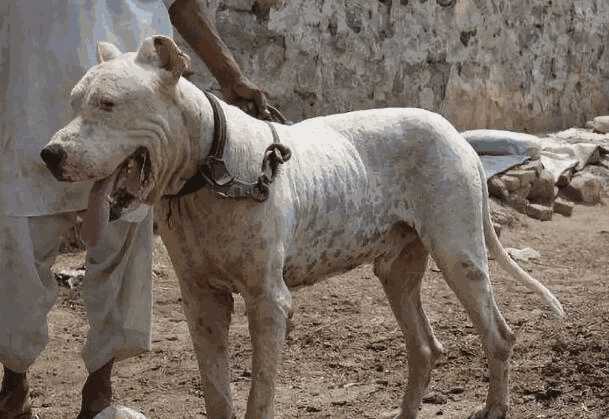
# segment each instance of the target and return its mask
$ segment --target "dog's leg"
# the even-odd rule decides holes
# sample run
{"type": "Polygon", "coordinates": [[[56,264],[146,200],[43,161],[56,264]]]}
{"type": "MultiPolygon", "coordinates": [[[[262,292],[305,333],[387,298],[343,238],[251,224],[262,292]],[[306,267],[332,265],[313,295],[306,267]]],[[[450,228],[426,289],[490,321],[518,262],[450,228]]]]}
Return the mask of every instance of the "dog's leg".
{"type": "Polygon", "coordinates": [[[430,380],[431,372],[438,358],[442,355],[443,351],[441,344],[436,339],[428,319],[423,310],[420,297],[421,281],[426,270],[429,255],[418,238],[416,241],[405,247],[397,258],[389,261],[379,260],[375,262],[375,270],[382,284],[396,318],[404,334],[408,352],[409,377],[407,391],[403,400],[401,412],[396,419],[412,419],[416,418],[421,401],[425,393],[430,380]]]}
{"type": "Polygon", "coordinates": [[[437,263],[441,269],[448,283],[464,306],[477,331],[481,338],[487,358],[489,367],[489,389],[485,407],[471,416],[472,419],[500,419],[506,417],[509,405],[509,362],[515,338],[500,312],[495,302],[489,277],[486,254],[475,256],[478,252],[472,249],[468,251],[456,248],[452,251],[433,253],[437,263]]]}
{"type": "Polygon", "coordinates": [[[278,368],[282,348],[286,339],[287,321],[291,307],[291,295],[285,284],[279,270],[273,277],[266,280],[264,285],[248,292],[245,299],[253,350],[252,373],[253,379],[247,406],[246,419],[273,419],[274,381],[278,368]]]}
{"type": "Polygon", "coordinates": [[[207,414],[210,418],[219,419],[231,419],[235,418],[230,388],[228,349],[228,333],[233,307],[233,298],[230,292],[210,287],[207,281],[199,279],[185,280],[180,280],[184,310],[186,315],[191,336],[198,361],[201,378],[204,389],[207,414]]]}

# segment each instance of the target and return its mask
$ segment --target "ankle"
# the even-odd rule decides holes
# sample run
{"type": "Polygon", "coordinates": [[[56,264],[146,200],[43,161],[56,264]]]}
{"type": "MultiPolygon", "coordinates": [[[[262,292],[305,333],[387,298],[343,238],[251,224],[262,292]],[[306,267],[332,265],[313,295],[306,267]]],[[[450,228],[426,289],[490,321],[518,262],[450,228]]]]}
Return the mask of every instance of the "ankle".
{"type": "Polygon", "coordinates": [[[18,373],[11,370],[5,366],[4,369],[4,373],[0,393],[4,394],[4,393],[17,391],[26,392],[29,390],[29,387],[27,379],[27,373],[18,373]]]}
{"type": "Polygon", "coordinates": [[[82,390],[82,400],[81,413],[87,412],[94,413],[98,413],[111,405],[112,401],[112,390],[111,377],[113,362],[112,360],[99,369],[89,374],[89,375],[82,390]]]}
{"type": "Polygon", "coordinates": [[[17,373],[5,367],[4,374],[0,391],[0,418],[24,417],[30,417],[31,407],[29,395],[29,387],[25,373],[17,373]]]}

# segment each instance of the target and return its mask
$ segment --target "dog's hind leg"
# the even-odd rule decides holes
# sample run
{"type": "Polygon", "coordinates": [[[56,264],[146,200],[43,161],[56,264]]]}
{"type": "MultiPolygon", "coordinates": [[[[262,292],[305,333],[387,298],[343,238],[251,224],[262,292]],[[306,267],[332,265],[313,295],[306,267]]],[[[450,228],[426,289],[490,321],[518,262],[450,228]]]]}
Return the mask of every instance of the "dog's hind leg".
{"type": "Polygon", "coordinates": [[[228,291],[210,287],[207,280],[199,278],[185,278],[180,274],[180,285],[182,293],[183,305],[198,362],[205,395],[206,410],[209,418],[230,419],[235,418],[230,388],[228,349],[228,333],[234,304],[232,294],[228,291]]]}
{"type": "Polygon", "coordinates": [[[443,350],[441,345],[435,337],[431,326],[422,306],[420,297],[421,281],[426,270],[428,259],[428,252],[417,238],[402,250],[398,257],[390,260],[380,258],[375,263],[375,272],[380,279],[393,311],[404,334],[408,353],[408,388],[403,400],[401,412],[396,418],[403,419],[412,419],[416,418],[421,401],[425,393],[430,380],[431,372],[437,360],[442,354],[443,350]]]}
{"type": "Polygon", "coordinates": [[[506,417],[509,403],[509,362],[515,338],[500,312],[494,298],[489,277],[487,257],[481,230],[478,234],[451,239],[450,234],[446,234],[433,247],[433,257],[442,271],[447,282],[465,308],[481,339],[486,353],[489,369],[489,387],[485,408],[469,417],[475,419],[498,419],[506,417]]]}
{"type": "Polygon", "coordinates": [[[509,401],[509,362],[515,338],[498,309],[495,301],[489,276],[485,231],[485,225],[488,214],[485,177],[478,158],[470,147],[461,150],[457,147],[446,152],[442,162],[444,171],[427,170],[427,165],[419,166],[424,177],[412,185],[409,204],[412,209],[413,224],[426,249],[430,252],[448,284],[461,302],[479,335],[487,357],[489,370],[489,387],[485,408],[471,416],[476,419],[501,419],[507,414],[509,401]]]}

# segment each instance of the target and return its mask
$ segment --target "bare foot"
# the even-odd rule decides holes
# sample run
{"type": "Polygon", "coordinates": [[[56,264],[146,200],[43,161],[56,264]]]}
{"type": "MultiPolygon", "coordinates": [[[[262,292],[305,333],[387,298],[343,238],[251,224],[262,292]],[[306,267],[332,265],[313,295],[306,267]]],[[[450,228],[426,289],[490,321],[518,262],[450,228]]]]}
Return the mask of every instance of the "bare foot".
{"type": "Polygon", "coordinates": [[[82,398],[81,411],[76,419],[93,419],[99,413],[111,405],[112,401],[112,389],[111,378],[113,363],[113,359],[95,372],[89,374],[82,391],[82,398]]]}
{"type": "Polygon", "coordinates": [[[4,368],[4,375],[0,392],[0,419],[29,419],[33,418],[29,396],[29,386],[27,380],[26,373],[17,373],[5,367],[4,368]]]}

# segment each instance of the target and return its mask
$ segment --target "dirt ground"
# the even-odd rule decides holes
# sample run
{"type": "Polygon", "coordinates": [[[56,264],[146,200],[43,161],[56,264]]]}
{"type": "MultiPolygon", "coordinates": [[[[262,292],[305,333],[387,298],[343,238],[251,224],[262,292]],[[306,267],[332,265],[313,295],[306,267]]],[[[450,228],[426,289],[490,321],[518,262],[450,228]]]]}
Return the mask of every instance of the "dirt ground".
{"type": "MultiPolygon", "coordinates": [[[[517,336],[512,362],[511,418],[609,418],[609,211],[606,206],[586,207],[578,205],[572,218],[555,215],[552,222],[541,222],[524,218],[515,226],[502,232],[501,241],[511,247],[532,247],[541,253],[542,259],[523,266],[553,290],[565,306],[567,319],[556,321],[536,296],[515,283],[492,262],[492,277],[500,307],[517,336]]],[[[381,418],[397,408],[404,390],[407,359],[401,333],[391,313],[380,286],[367,265],[351,272],[294,293],[295,306],[294,328],[284,352],[284,359],[277,385],[276,414],[278,418],[381,418]]],[[[197,367],[180,302],[180,295],[170,262],[159,239],[155,257],[155,303],[153,348],[151,352],[119,364],[114,371],[115,399],[122,404],[138,409],[151,418],[206,418],[197,367]]],[[[446,348],[446,355],[433,375],[429,393],[422,408],[421,418],[463,418],[484,401],[488,380],[480,343],[462,308],[437,272],[429,271],[424,282],[424,304],[439,338],[446,348]]],[[[50,316],[51,343],[31,372],[34,405],[41,418],[74,418],[80,404],[79,391],[86,377],[79,354],[87,327],[78,292],[62,288],[60,300],[50,316]]],[[[250,379],[250,344],[242,299],[238,298],[231,333],[232,386],[239,417],[243,416],[250,379]]],[[[76,267],[82,263],[82,254],[61,256],[60,267],[76,267]]]]}

